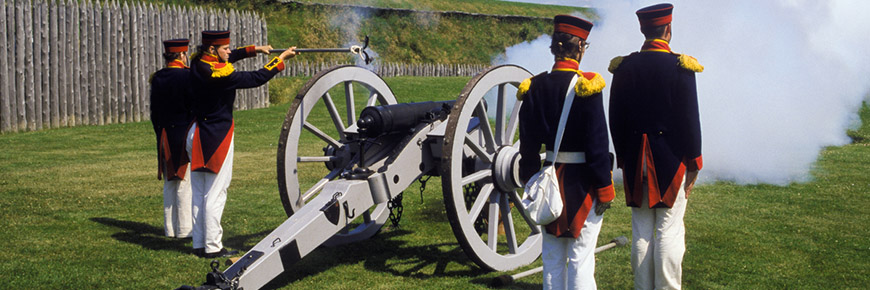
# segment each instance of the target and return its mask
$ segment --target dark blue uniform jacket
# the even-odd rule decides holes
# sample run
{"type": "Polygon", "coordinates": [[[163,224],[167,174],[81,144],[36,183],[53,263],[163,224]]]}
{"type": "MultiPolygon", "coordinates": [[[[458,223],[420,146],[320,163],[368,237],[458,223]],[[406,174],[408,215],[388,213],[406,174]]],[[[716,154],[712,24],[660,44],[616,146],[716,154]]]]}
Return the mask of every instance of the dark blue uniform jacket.
{"type": "Polygon", "coordinates": [[[191,71],[179,61],[173,61],[166,67],[153,74],[151,78],[150,108],[152,125],[157,138],[158,162],[158,180],[162,175],[168,180],[183,179],[189,162],[185,149],[187,130],[193,118],[189,108],[189,102],[191,71]]]}
{"type": "Polygon", "coordinates": [[[540,74],[522,83],[517,95],[522,101],[520,112],[520,176],[524,183],[542,167],[540,155],[542,145],[546,145],[546,150],[552,151],[565,98],[572,77],[579,74],[576,88],[577,92],[568,117],[560,149],[561,152],[585,152],[586,163],[556,164],[557,174],[562,191],[564,208],[560,218],[545,227],[547,232],[556,236],[578,238],[584,223],[592,207],[593,199],[603,202],[610,202],[615,197],[612,182],[612,158],[609,152],[609,144],[601,91],[605,85],[602,77],[596,73],[585,73],[578,71],[578,62],[568,59],[557,61],[552,72],[540,74]]]}
{"type": "Polygon", "coordinates": [[[687,170],[698,170],[702,167],[701,134],[695,78],[695,72],[704,70],[693,57],[673,53],[664,40],[646,41],[642,50],[625,57],[617,57],[611,63],[610,71],[614,74],[611,89],[609,114],[611,131],[617,156],[617,165],[623,169],[627,206],[637,207],[641,206],[643,189],[648,188],[649,208],[660,207],[671,208],[687,170]],[[644,171],[648,177],[647,183],[643,185],[642,178],[644,171]]]}
{"type": "Polygon", "coordinates": [[[233,109],[236,96],[236,89],[253,88],[264,84],[278,73],[284,69],[284,62],[275,57],[264,67],[255,71],[237,71],[233,68],[232,63],[245,58],[255,56],[254,45],[233,50],[230,54],[227,62],[220,62],[217,56],[206,53],[200,58],[194,57],[191,67],[193,74],[193,94],[192,109],[195,116],[196,128],[191,151],[191,170],[208,171],[215,173],[219,172],[228,151],[234,130],[233,109]]]}

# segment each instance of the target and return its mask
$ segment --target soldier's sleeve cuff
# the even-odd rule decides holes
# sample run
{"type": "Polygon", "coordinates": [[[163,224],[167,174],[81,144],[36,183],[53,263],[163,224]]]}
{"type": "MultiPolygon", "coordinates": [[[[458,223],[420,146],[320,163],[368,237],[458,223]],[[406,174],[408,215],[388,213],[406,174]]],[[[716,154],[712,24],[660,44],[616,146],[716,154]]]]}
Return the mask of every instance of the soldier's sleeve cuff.
{"type": "Polygon", "coordinates": [[[696,171],[700,170],[703,166],[703,160],[701,155],[699,155],[699,156],[687,162],[686,169],[689,171],[696,171]]]}
{"type": "Polygon", "coordinates": [[[248,57],[251,57],[256,56],[257,52],[255,46],[253,45],[249,45],[244,47],[245,51],[246,52],[248,57]]]}
{"type": "Polygon", "coordinates": [[[272,60],[265,65],[264,68],[271,71],[276,70],[279,72],[283,71],[285,68],[285,63],[278,57],[273,57],[272,60]]]}
{"type": "Polygon", "coordinates": [[[614,200],[615,196],[615,192],[613,184],[611,182],[611,184],[607,186],[602,188],[598,188],[593,190],[594,194],[598,197],[598,201],[601,202],[611,202],[614,200]]]}

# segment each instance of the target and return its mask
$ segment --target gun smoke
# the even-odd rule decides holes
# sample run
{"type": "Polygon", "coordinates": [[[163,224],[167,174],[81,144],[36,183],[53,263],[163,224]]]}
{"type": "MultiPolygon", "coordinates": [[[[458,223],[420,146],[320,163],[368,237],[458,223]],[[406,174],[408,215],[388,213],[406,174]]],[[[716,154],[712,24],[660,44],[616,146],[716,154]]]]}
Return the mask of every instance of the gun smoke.
{"type": "MultiPolygon", "coordinates": [[[[870,55],[865,51],[870,45],[870,35],[866,31],[870,21],[863,13],[870,10],[870,2],[859,0],[816,1],[810,0],[787,0],[765,1],[740,0],[736,1],[669,1],[675,5],[671,46],[674,51],[695,56],[706,69],[697,75],[697,80],[703,136],[704,169],[701,174],[701,181],[725,180],[743,184],[768,183],[781,185],[809,181],[812,167],[823,147],[844,145],[851,141],[845,132],[860,125],[857,112],[862,102],[870,97],[870,55]]],[[[606,70],[612,57],[638,51],[643,41],[634,10],[663,1],[585,1],[600,16],[589,38],[591,46],[581,63],[581,70],[600,72],[610,86],[612,75],[606,70]]],[[[534,74],[549,70],[554,60],[548,50],[550,35],[542,35],[536,40],[509,47],[501,58],[494,60],[494,64],[508,63],[521,65],[534,74]]],[[[604,91],[605,107],[609,99],[609,88],[604,91]]],[[[614,177],[621,177],[621,172],[614,172],[614,177]]]]}

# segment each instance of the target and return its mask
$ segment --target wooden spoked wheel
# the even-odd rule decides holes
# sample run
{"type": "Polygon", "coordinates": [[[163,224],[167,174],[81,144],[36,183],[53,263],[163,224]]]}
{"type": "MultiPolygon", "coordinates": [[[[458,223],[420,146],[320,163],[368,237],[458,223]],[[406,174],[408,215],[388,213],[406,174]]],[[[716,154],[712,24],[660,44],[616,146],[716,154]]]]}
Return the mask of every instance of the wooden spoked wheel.
{"type": "MultiPolygon", "coordinates": [[[[335,67],[319,72],[306,83],[293,101],[285,117],[278,145],[277,162],[277,174],[280,196],[287,215],[291,216],[309,201],[320,193],[326,183],[337,178],[340,172],[350,164],[358,162],[359,156],[353,156],[347,142],[346,130],[354,124],[362,109],[366,106],[396,104],[396,99],[387,84],[375,73],[360,67],[347,65],[335,67]]],[[[361,221],[352,224],[334,236],[326,245],[332,245],[346,243],[367,239],[377,233],[390,214],[385,202],[374,206],[364,213],[361,221]]]]}
{"type": "Polygon", "coordinates": [[[521,210],[520,198],[522,190],[518,175],[519,148],[518,131],[520,101],[514,102],[516,89],[523,80],[532,76],[529,72],[519,66],[504,65],[491,68],[475,76],[462,91],[455,104],[448,119],[442,150],[441,172],[444,200],[449,221],[460,245],[468,257],[484,269],[506,271],[531,263],[540,255],[542,239],[541,228],[533,223],[521,210]]]}

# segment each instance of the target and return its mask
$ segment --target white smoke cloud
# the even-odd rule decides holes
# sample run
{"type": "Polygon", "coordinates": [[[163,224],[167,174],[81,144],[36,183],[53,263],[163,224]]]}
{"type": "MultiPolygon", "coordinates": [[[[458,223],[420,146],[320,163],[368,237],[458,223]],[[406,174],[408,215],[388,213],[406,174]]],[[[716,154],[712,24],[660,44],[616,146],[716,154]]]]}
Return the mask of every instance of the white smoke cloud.
{"type": "MultiPolygon", "coordinates": [[[[703,137],[704,168],[701,181],[728,180],[743,184],[760,183],[784,184],[809,180],[809,172],[821,149],[827,146],[848,144],[849,140],[844,131],[858,125],[857,110],[870,89],[870,56],[865,49],[870,46],[870,19],[862,14],[870,9],[870,1],[852,0],[816,1],[808,0],[742,1],[670,1],[675,4],[671,47],[674,51],[695,56],[706,69],[697,78],[703,137]]],[[[634,12],[641,7],[656,4],[660,1],[591,1],[600,17],[588,38],[592,46],[581,63],[581,70],[600,72],[610,85],[612,75],[606,70],[611,58],[639,50],[643,40],[634,12]]],[[[535,40],[506,49],[505,56],[494,62],[519,64],[536,73],[550,69],[553,60],[547,49],[551,38],[545,35],[535,40]]],[[[605,89],[605,100],[609,100],[609,90],[605,89]]]]}
{"type": "MultiPolygon", "coordinates": [[[[364,22],[371,18],[371,11],[367,9],[348,8],[345,13],[338,13],[333,15],[329,20],[332,27],[340,31],[343,44],[342,48],[348,48],[354,46],[364,46],[364,38],[360,38],[360,28],[364,22]]],[[[355,65],[370,68],[375,67],[379,62],[379,56],[371,47],[367,47],[365,51],[374,62],[367,65],[362,57],[355,57],[355,65]]],[[[358,5],[367,5],[364,3],[358,3],[358,5]]]]}

